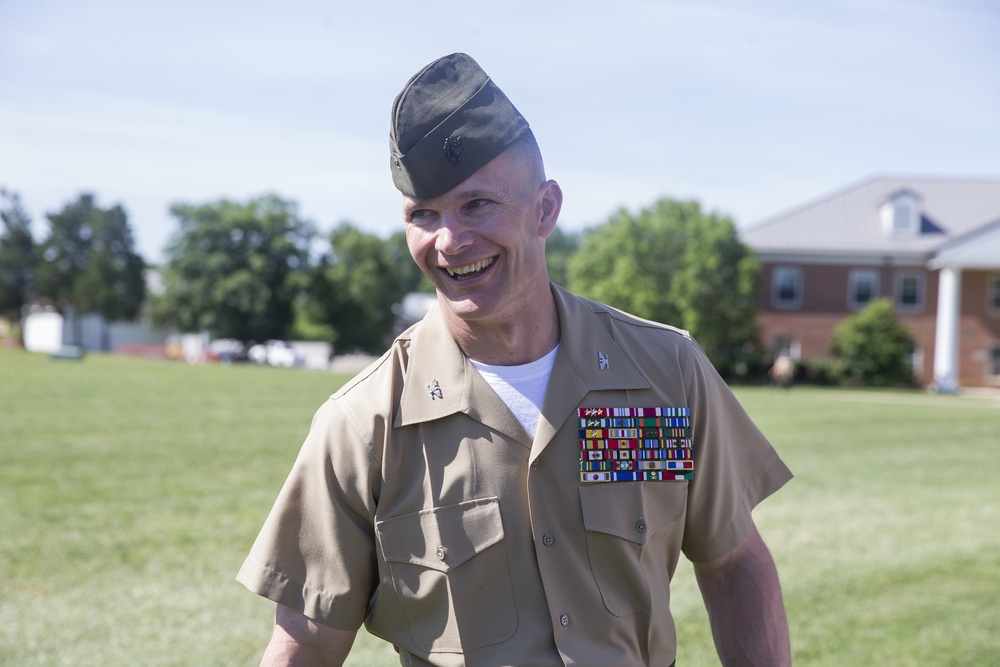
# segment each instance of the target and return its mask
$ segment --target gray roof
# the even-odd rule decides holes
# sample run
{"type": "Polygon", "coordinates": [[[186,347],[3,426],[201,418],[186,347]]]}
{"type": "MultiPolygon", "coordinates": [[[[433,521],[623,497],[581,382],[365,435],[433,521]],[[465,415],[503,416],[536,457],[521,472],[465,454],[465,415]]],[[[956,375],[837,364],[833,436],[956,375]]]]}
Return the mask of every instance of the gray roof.
{"type": "Polygon", "coordinates": [[[926,178],[873,177],[768,219],[744,231],[741,235],[743,241],[762,254],[883,255],[928,257],[942,247],[1000,220],[1000,180],[954,180],[926,178]],[[880,210],[885,201],[904,190],[914,193],[921,202],[921,234],[909,237],[888,235],[883,231],[880,210]]]}

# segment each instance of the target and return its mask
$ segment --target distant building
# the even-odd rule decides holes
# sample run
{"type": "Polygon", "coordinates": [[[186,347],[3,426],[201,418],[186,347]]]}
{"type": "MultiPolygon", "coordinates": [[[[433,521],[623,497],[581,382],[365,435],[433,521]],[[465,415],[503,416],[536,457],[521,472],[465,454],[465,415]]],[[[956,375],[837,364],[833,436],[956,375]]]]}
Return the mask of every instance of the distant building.
{"type": "Polygon", "coordinates": [[[77,346],[84,350],[146,356],[165,356],[164,345],[168,335],[168,330],[152,327],[145,317],[133,322],[109,322],[95,314],[78,315],[70,307],[60,314],[53,306],[31,306],[23,322],[24,347],[27,351],[53,353],[68,345],[77,346]]]}
{"type": "Polygon", "coordinates": [[[784,351],[794,359],[828,358],[834,327],[876,297],[890,297],[901,322],[912,332],[917,343],[911,360],[919,383],[947,392],[963,387],[1000,386],[1000,180],[975,180],[877,177],[865,180],[776,216],[743,232],[742,239],[755,250],[764,267],[758,319],[761,340],[775,356],[784,351]]]}

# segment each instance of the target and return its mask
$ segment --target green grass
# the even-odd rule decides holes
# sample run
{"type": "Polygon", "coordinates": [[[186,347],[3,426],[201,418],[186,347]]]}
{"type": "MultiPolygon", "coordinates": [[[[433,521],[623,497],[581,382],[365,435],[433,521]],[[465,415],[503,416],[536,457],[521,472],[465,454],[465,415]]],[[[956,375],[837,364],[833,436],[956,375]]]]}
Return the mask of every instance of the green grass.
{"type": "MultiPolygon", "coordinates": [[[[998,399],[927,395],[913,392],[826,390],[798,387],[787,393],[761,388],[737,390],[738,396],[796,474],[796,479],[757,509],[755,516],[779,566],[790,623],[796,665],[994,665],[1000,662],[1000,411],[998,399]]],[[[702,647],[710,641],[700,603],[683,606],[691,615],[680,622],[681,642],[695,654],[687,665],[718,665],[702,647]]],[[[689,603],[698,593],[688,577],[690,595],[683,598],[689,603]]]]}
{"type": "MultiPolygon", "coordinates": [[[[239,366],[189,366],[181,363],[91,355],[81,362],[59,361],[14,350],[0,350],[0,666],[256,665],[270,631],[273,607],[232,581],[293,460],[316,407],[347,378],[324,373],[239,366]]],[[[796,665],[993,665],[1000,653],[1000,401],[988,398],[932,396],[917,393],[826,390],[797,387],[788,393],[762,388],[738,389],[738,396],[796,474],[796,479],[754,513],[782,573],[796,665]]],[[[680,663],[687,666],[718,665],[690,567],[681,566],[672,597],[680,640],[680,663]]],[[[361,632],[348,665],[398,665],[392,648],[361,632]]]]}

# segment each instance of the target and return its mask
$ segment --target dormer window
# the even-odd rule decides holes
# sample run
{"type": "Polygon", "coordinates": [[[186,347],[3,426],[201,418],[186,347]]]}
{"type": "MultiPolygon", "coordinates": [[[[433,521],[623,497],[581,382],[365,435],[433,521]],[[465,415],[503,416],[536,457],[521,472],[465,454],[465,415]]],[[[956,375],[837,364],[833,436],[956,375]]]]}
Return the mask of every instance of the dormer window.
{"type": "Polygon", "coordinates": [[[904,190],[894,194],[884,203],[881,209],[881,219],[883,230],[886,235],[895,237],[906,236],[915,236],[920,233],[921,223],[921,203],[919,197],[913,192],[904,190]]]}

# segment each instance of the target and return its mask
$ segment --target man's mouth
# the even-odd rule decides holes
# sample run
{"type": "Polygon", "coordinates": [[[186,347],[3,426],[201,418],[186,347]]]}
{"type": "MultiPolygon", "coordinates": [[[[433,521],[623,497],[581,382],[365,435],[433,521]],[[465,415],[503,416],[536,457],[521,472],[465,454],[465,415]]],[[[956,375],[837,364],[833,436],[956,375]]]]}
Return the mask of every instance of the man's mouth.
{"type": "Polygon", "coordinates": [[[496,257],[492,257],[463,266],[451,268],[446,268],[447,273],[453,278],[460,280],[467,279],[479,274],[494,263],[496,257]]]}

